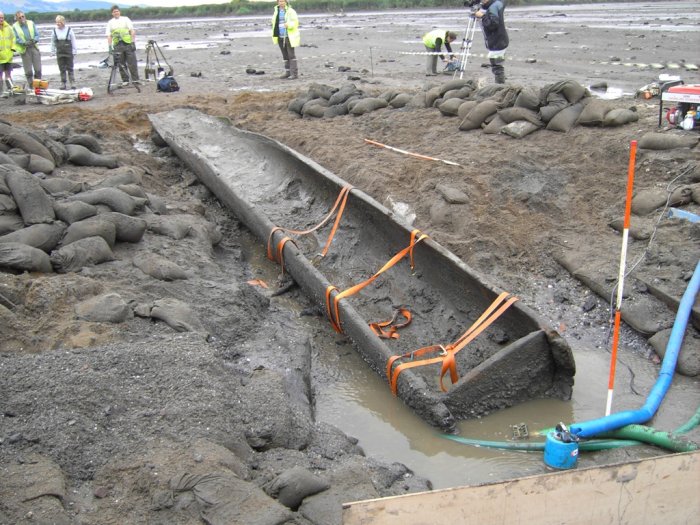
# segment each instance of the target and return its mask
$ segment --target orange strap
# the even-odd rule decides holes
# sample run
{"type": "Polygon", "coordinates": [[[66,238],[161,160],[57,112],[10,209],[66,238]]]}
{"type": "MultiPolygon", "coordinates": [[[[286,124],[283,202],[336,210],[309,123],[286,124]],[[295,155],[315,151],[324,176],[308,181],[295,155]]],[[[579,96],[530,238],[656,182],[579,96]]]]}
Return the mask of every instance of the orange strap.
{"type": "Polygon", "coordinates": [[[378,271],[371,277],[365,281],[344,290],[332,297],[332,291],[339,292],[335,286],[329,285],[326,290],[326,303],[328,316],[331,323],[336,332],[342,333],[342,329],[340,325],[339,310],[339,301],[344,298],[355,294],[373,282],[380,275],[392,267],[410,252],[412,260],[413,250],[414,246],[426,238],[427,235],[420,233],[418,229],[411,232],[411,240],[408,246],[396,254],[378,271]],[[331,298],[334,304],[331,307],[331,298]]]}
{"type": "Polygon", "coordinates": [[[332,208],[325,218],[317,225],[307,230],[296,230],[279,227],[274,227],[269,234],[267,246],[267,256],[270,260],[274,260],[281,263],[281,253],[283,248],[283,244],[289,239],[285,237],[278,243],[277,248],[278,257],[275,259],[272,250],[272,242],[273,236],[276,231],[283,231],[291,234],[300,235],[305,235],[313,232],[325,225],[331,218],[338,208],[338,211],[335,221],[321,255],[326,255],[335,234],[344,211],[348,196],[353,187],[350,185],[346,185],[340,191],[332,208]]]}
{"type": "Polygon", "coordinates": [[[401,307],[394,310],[392,318],[386,321],[368,323],[370,328],[379,338],[393,339],[397,339],[401,336],[396,332],[401,328],[408,326],[412,320],[412,313],[406,308],[401,307]],[[395,323],[401,315],[404,319],[404,323],[395,323]]]}
{"type": "Polygon", "coordinates": [[[400,373],[406,369],[437,363],[442,363],[439,379],[440,387],[443,392],[447,392],[442,380],[449,370],[452,385],[458,381],[458,376],[455,355],[489,326],[509,308],[518,298],[503,291],[471,326],[453,343],[446,346],[440,345],[434,345],[426,347],[401,355],[392,356],[387,363],[387,375],[392,393],[396,396],[398,387],[397,383],[400,373]],[[396,361],[405,358],[411,358],[410,362],[400,364],[392,371],[393,366],[396,361]],[[439,353],[438,357],[428,357],[418,360],[414,359],[423,355],[439,353]]]}

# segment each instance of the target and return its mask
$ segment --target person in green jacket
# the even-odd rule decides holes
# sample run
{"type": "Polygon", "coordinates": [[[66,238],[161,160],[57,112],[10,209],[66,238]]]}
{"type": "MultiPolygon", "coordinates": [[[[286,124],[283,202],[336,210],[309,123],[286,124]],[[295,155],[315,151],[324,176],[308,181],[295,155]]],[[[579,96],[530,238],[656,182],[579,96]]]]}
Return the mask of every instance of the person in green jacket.
{"type": "Polygon", "coordinates": [[[15,42],[15,50],[20,54],[27,83],[27,88],[31,88],[34,79],[41,79],[42,75],[41,54],[38,47],[38,43],[40,36],[34,23],[26,18],[25,14],[21,11],[17,11],[15,15],[15,22],[12,27],[14,32],[15,42]]]}
{"type": "Polygon", "coordinates": [[[12,90],[12,83],[11,74],[13,66],[12,62],[14,53],[13,50],[15,43],[14,33],[10,24],[5,20],[4,13],[0,11],[0,97],[5,98],[9,97],[9,92],[4,91],[7,84],[8,90],[12,90]]]}
{"type": "Polygon", "coordinates": [[[285,73],[280,77],[287,79],[298,79],[298,67],[295,49],[300,43],[299,24],[296,12],[286,0],[277,0],[272,19],[272,38],[274,43],[279,45],[284,61],[285,73]]]}
{"type": "Polygon", "coordinates": [[[457,39],[457,33],[440,29],[436,29],[425,34],[422,39],[427,52],[428,52],[426,64],[426,76],[433,76],[437,75],[437,64],[438,54],[443,63],[448,61],[443,54],[440,54],[443,43],[445,48],[450,54],[450,60],[454,59],[454,55],[452,55],[452,49],[450,44],[457,39]]]}

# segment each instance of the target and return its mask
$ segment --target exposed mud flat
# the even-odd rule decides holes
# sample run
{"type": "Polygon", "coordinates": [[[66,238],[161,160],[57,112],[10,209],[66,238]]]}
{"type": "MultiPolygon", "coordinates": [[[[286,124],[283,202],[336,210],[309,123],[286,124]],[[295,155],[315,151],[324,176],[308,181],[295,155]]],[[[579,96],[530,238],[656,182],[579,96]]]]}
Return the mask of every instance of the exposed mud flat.
{"type": "MultiPolygon", "coordinates": [[[[421,57],[381,56],[371,68],[365,59],[367,43],[386,49],[386,42],[419,37],[424,26],[390,28],[390,34],[370,29],[324,32],[321,17],[306,31],[306,43],[333,57],[311,58],[312,47],[300,49],[302,81],[285,83],[272,79],[278,51],[267,39],[234,44],[241,54],[219,55],[217,50],[195,49],[171,53],[182,92],[165,96],[148,87],[140,94],[105,96],[106,72],[95,71],[82,77],[95,84],[96,96],[91,102],[54,107],[1,102],[2,118],[20,127],[43,131],[93,134],[124,165],[143,169],[142,188],[164,204],[162,218],[179,214],[198,216],[217,226],[223,237],[215,247],[194,234],[178,239],[150,231],[138,245],[116,249],[117,260],[68,274],[1,275],[2,292],[16,304],[3,315],[1,465],[4,483],[0,500],[0,521],[19,523],[40,517],[66,523],[117,523],[145,521],[198,524],[215,507],[223,513],[232,500],[216,499],[220,506],[203,504],[205,481],[230,493],[250,495],[269,523],[338,523],[340,502],[427,489],[431,485],[404,467],[362,457],[354,439],[314,418],[314,392],[326,392],[335,379],[313,364],[319,352],[353,352],[343,336],[325,335],[331,348],[314,346],[319,334],[331,331],[327,321],[315,313],[298,289],[274,298],[279,272],[236,219],[225,211],[169,151],[152,145],[148,114],[184,106],[229,118],[238,127],[272,137],[307,156],[387,206],[406,211],[418,227],[550,321],[578,352],[607,354],[610,304],[571,276],[557,261],[567,252],[580,262],[608,261],[612,268],[620,249],[620,235],[608,224],[623,215],[629,142],[657,129],[658,102],[626,98],[613,103],[638,109],[639,121],[617,128],[577,127],[565,134],[543,130],[522,139],[457,131],[457,122],[430,108],[407,111],[386,109],[358,117],[305,120],[286,110],[288,102],[315,82],[339,87],[350,79],[324,63],[352,66],[358,87],[370,91],[426,89],[421,57]],[[136,316],[118,325],[76,319],[75,305],[88,298],[115,290],[129,303],[142,304],[170,296],[188,303],[203,327],[202,333],[179,333],[162,321],[136,316]],[[130,263],[137,251],[156,253],[184,267],[189,278],[170,282],[153,280],[130,263]],[[280,484],[294,467],[304,467],[317,481],[302,503],[280,504],[280,484]],[[365,138],[458,163],[459,167],[417,159],[365,144],[365,138]],[[465,204],[448,205],[438,187],[454,187],[470,198],[465,204]],[[220,66],[199,78],[188,74],[214,58],[220,66]],[[246,75],[244,66],[263,63],[266,75],[246,75]],[[247,283],[262,278],[270,289],[247,283]],[[338,53],[354,46],[357,52],[349,57],[338,53]]],[[[544,70],[544,58],[557,49],[535,24],[513,17],[513,57],[523,44],[540,59],[535,64],[513,63],[509,81],[538,86],[572,77],[587,86],[593,79],[636,86],[652,81],[658,72],[592,63],[590,53],[573,53],[544,70]]],[[[661,218],[653,242],[631,240],[629,260],[649,251],[630,277],[630,296],[642,298],[656,281],[680,294],[700,251],[696,226],[661,218]]],[[[623,326],[620,357],[630,367],[619,366],[615,410],[639,407],[658,367],[654,353],[640,332],[623,326]]],[[[639,151],[635,188],[665,192],[667,187],[698,184],[698,147],[663,151],[639,151]]],[[[685,422],[698,401],[698,380],[679,376],[653,425],[669,431],[685,422]]],[[[566,29],[571,46],[605,42],[607,49],[626,49],[634,37],[645,42],[647,29],[594,29],[584,23],[566,29]]],[[[672,61],[695,34],[669,31],[652,61],[672,61]]],[[[109,169],[63,165],[51,174],[95,184],[109,176],[109,169]]],[[[583,465],[660,452],[647,447],[581,457],[583,465]]],[[[239,523],[257,523],[252,512],[238,518],[239,523]]],[[[659,216],[655,211],[644,218],[652,227],[659,216]]],[[[697,214],[696,202],[683,207],[697,214]]],[[[577,383],[595,380],[579,374],[577,383]]],[[[599,62],[611,53],[599,50],[599,62]]]]}

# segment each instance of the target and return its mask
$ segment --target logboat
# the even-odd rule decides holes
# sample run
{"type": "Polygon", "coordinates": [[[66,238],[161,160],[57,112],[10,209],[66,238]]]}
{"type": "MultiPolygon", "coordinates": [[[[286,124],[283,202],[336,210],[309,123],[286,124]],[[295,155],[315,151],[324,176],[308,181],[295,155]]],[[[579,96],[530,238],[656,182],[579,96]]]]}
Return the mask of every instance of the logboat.
{"type": "Polygon", "coordinates": [[[453,431],[457,421],[477,417],[533,399],[545,398],[570,399],[576,366],[567,341],[513,294],[497,287],[423,232],[414,229],[406,220],[307,157],[268,137],[236,128],[229,120],[189,109],[180,109],[148,116],[155,131],[196,175],[202,183],[254,233],[271,259],[276,260],[329,320],[329,329],[344,333],[371,368],[387,380],[388,388],[426,422],[445,431],[453,431]]]}

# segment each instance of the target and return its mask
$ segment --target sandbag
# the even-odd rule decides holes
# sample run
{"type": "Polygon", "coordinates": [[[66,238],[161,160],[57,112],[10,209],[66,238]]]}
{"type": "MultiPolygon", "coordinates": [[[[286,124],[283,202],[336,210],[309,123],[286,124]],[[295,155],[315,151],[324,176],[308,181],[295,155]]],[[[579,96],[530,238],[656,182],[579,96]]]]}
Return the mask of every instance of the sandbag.
{"type": "Polygon", "coordinates": [[[123,298],[117,293],[111,292],[88,299],[77,304],[74,309],[77,318],[91,322],[99,322],[120,323],[125,321],[133,316],[133,312],[123,298]]]}
{"type": "Polygon", "coordinates": [[[144,170],[142,168],[134,166],[122,166],[112,170],[108,176],[103,179],[97,184],[93,186],[93,189],[112,187],[117,187],[121,185],[136,184],[140,185],[143,181],[144,170]]]}
{"type": "Polygon", "coordinates": [[[100,154],[94,153],[87,148],[83,146],[75,144],[70,144],[66,146],[68,153],[68,161],[77,166],[88,166],[112,168],[116,168],[119,164],[116,156],[100,154]]]}
{"type": "Polygon", "coordinates": [[[385,100],[380,98],[369,97],[359,101],[352,108],[349,113],[356,116],[363,115],[369,112],[384,108],[388,106],[388,104],[385,100]]]}
{"type": "Polygon", "coordinates": [[[72,223],[66,230],[61,242],[61,246],[66,246],[81,239],[96,236],[103,238],[106,241],[110,248],[114,247],[116,239],[116,228],[114,224],[107,220],[102,220],[97,216],[85,220],[72,223]]]}
{"type": "Polygon", "coordinates": [[[98,264],[114,260],[114,256],[107,242],[101,237],[90,237],[78,240],[51,253],[50,258],[51,263],[57,273],[77,272],[84,267],[98,264]]]}
{"type": "Polygon", "coordinates": [[[20,272],[37,272],[50,273],[54,271],[48,254],[41,250],[21,243],[11,242],[0,243],[0,268],[12,270],[20,272]]]}
{"type": "Polygon", "coordinates": [[[661,150],[667,150],[679,148],[694,148],[698,143],[700,137],[694,136],[670,134],[665,133],[647,132],[639,141],[638,146],[640,149],[661,150]]]}
{"type": "Polygon", "coordinates": [[[146,254],[134,257],[133,262],[134,266],[146,274],[156,279],[167,281],[181,280],[188,279],[186,271],[176,264],[156,254],[146,254]]]}
{"type": "Polygon", "coordinates": [[[546,129],[551,131],[568,132],[575,124],[580,115],[583,110],[585,104],[581,101],[576,103],[563,109],[553,116],[547,124],[546,129]]]}
{"type": "Polygon", "coordinates": [[[425,103],[425,107],[432,107],[435,101],[439,98],[441,98],[440,87],[436,86],[428,90],[425,94],[424,99],[425,103]]]}
{"type": "Polygon", "coordinates": [[[457,115],[460,119],[460,123],[464,119],[469,112],[479,103],[474,100],[467,100],[462,103],[459,107],[457,115]]]}
{"type": "Polygon", "coordinates": [[[6,165],[1,165],[0,171],[4,171],[6,182],[18,207],[21,215],[26,225],[42,223],[49,223],[55,220],[55,213],[53,209],[52,201],[41,186],[38,178],[19,168],[6,165]]]}
{"type": "Polygon", "coordinates": [[[323,111],[329,106],[329,102],[325,99],[321,98],[314,98],[305,103],[301,111],[302,116],[314,117],[319,118],[323,116],[323,111]]]}
{"type": "Polygon", "coordinates": [[[86,184],[81,182],[73,181],[72,180],[60,177],[52,177],[45,179],[41,179],[40,183],[43,189],[49,194],[54,196],[64,194],[73,194],[78,193],[86,189],[86,184]]]}
{"type": "Polygon", "coordinates": [[[121,184],[116,186],[116,188],[131,196],[139,199],[148,200],[148,195],[140,185],[136,184],[121,184]]]}
{"type": "Polygon", "coordinates": [[[33,174],[36,173],[43,173],[48,174],[52,173],[55,168],[55,166],[53,162],[45,159],[41,156],[34,154],[29,154],[26,170],[33,174]]]}
{"type": "Polygon", "coordinates": [[[15,212],[18,210],[17,205],[14,199],[11,195],[0,194],[0,214],[8,212],[15,212]]]}
{"type": "Polygon", "coordinates": [[[111,210],[128,215],[133,215],[138,206],[138,202],[132,197],[124,192],[113,187],[105,187],[78,193],[67,198],[68,201],[78,200],[89,204],[96,205],[102,204],[108,206],[111,210]]]}
{"type": "Polygon", "coordinates": [[[454,98],[466,99],[471,96],[474,91],[474,87],[470,84],[468,84],[459,89],[454,89],[450,90],[443,94],[442,99],[446,100],[454,98]]]}
{"type": "Polygon", "coordinates": [[[59,221],[49,224],[35,224],[7,234],[0,236],[0,243],[9,242],[15,242],[25,244],[49,253],[58,245],[66,229],[66,225],[59,221]]]}
{"type": "Polygon", "coordinates": [[[208,334],[201,322],[189,305],[177,299],[169,298],[164,298],[154,302],[150,315],[152,318],[162,320],[171,327],[178,332],[183,332],[187,331],[201,333],[205,335],[208,334]]]}
{"type": "Polygon", "coordinates": [[[476,129],[480,128],[485,119],[496,112],[498,108],[498,103],[494,100],[484,100],[476,105],[466,116],[459,125],[459,129],[464,131],[476,129]]]}
{"type": "Polygon", "coordinates": [[[53,205],[56,217],[65,223],[70,224],[95,215],[97,214],[97,208],[90,204],[79,201],[73,201],[71,202],[54,202],[53,205]]]}
{"type": "Polygon", "coordinates": [[[400,93],[389,102],[389,106],[396,109],[402,108],[406,106],[410,102],[413,97],[413,95],[405,93],[400,93]]]}
{"type": "Polygon", "coordinates": [[[317,100],[322,100],[325,102],[323,104],[319,103],[313,104],[310,103],[306,104],[302,110],[303,117],[312,118],[322,118],[328,108],[327,101],[324,99],[314,99],[317,100]]]}
{"type": "Polygon", "coordinates": [[[326,100],[329,100],[333,94],[337,91],[337,89],[327,85],[317,83],[313,82],[308,88],[308,93],[314,98],[322,98],[326,100]]]}
{"type": "Polygon", "coordinates": [[[442,102],[438,107],[439,112],[446,116],[457,116],[459,108],[464,102],[461,98],[452,98],[442,102]]]}
{"type": "Polygon", "coordinates": [[[347,105],[343,103],[344,104],[339,104],[325,108],[322,116],[325,118],[332,118],[337,116],[348,115],[348,110],[347,105]]]}
{"type": "Polygon", "coordinates": [[[332,96],[328,99],[329,105],[334,105],[343,103],[347,101],[350,97],[357,95],[362,95],[362,92],[353,84],[344,84],[339,90],[332,94],[332,96]]]}
{"type": "Polygon", "coordinates": [[[617,108],[611,110],[605,114],[602,124],[605,127],[615,127],[638,121],[639,117],[637,112],[635,110],[624,108],[617,108]]]}
{"type": "Polygon", "coordinates": [[[473,94],[472,98],[479,101],[485,100],[489,98],[493,97],[497,95],[507,87],[503,84],[489,84],[479,89],[473,94]]]}
{"type": "Polygon", "coordinates": [[[0,152],[0,164],[15,164],[15,163],[12,157],[3,152],[0,152]]]}
{"type": "Polygon", "coordinates": [[[298,97],[294,99],[288,104],[287,109],[300,115],[302,114],[302,108],[308,101],[312,99],[311,95],[306,94],[298,97]]]}
{"type": "Polygon", "coordinates": [[[428,107],[426,100],[426,92],[419,92],[412,97],[407,105],[408,107],[415,108],[423,108],[428,107]]]}
{"type": "Polygon", "coordinates": [[[523,121],[516,121],[506,125],[501,129],[501,133],[506,134],[514,138],[522,138],[531,133],[541,128],[539,126],[528,121],[521,120],[523,121]]]}
{"type": "Polygon", "coordinates": [[[19,230],[25,227],[24,223],[22,219],[18,214],[14,213],[9,213],[5,212],[5,213],[0,214],[0,235],[4,235],[11,232],[19,230]]]}
{"type": "Polygon", "coordinates": [[[474,85],[473,80],[465,79],[454,79],[441,84],[438,88],[438,96],[442,98],[446,92],[453,90],[460,89],[468,85],[473,91],[474,85]]]}
{"type": "Polygon", "coordinates": [[[540,105],[540,101],[539,90],[533,87],[524,87],[520,92],[516,98],[514,103],[514,107],[523,107],[535,111],[539,109],[540,105]]]}
{"type": "Polygon", "coordinates": [[[108,220],[114,224],[116,231],[116,240],[122,242],[137,243],[142,239],[147,227],[147,222],[143,219],[134,217],[116,212],[107,212],[99,215],[99,219],[104,220],[108,220]]]}
{"type": "Polygon", "coordinates": [[[494,118],[486,125],[485,125],[483,129],[483,133],[488,134],[496,134],[501,132],[501,131],[508,123],[503,120],[497,113],[494,118]]]}
{"type": "Polygon", "coordinates": [[[53,164],[56,166],[61,166],[68,160],[68,154],[64,144],[53,139],[45,132],[33,132],[29,132],[30,136],[41,142],[50,152],[53,158],[53,164]]]}
{"type": "Polygon", "coordinates": [[[101,145],[98,140],[94,137],[90,135],[84,134],[75,134],[69,136],[64,142],[65,145],[80,145],[88,149],[92,152],[97,154],[101,154],[103,153],[101,145]]]}
{"type": "Polygon", "coordinates": [[[9,146],[13,148],[18,148],[29,154],[33,154],[38,155],[51,162],[52,166],[54,163],[54,158],[50,151],[42,143],[25,132],[18,130],[14,130],[2,136],[1,141],[9,146]]]}
{"type": "Polygon", "coordinates": [[[320,478],[301,466],[295,466],[290,469],[286,470],[263,486],[263,490],[270,496],[276,499],[281,503],[292,510],[296,510],[305,498],[312,495],[326,490],[330,487],[330,483],[320,478]]]}
{"type": "Polygon", "coordinates": [[[593,99],[584,108],[577,120],[577,124],[589,126],[596,126],[601,125],[607,113],[613,108],[607,101],[597,100],[593,99]]]}
{"type": "Polygon", "coordinates": [[[546,101],[539,109],[539,113],[542,121],[547,123],[557,114],[570,104],[565,97],[558,93],[552,93],[547,97],[546,101]]]}
{"type": "Polygon", "coordinates": [[[525,120],[534,124],[540,127],[544,126],[537,112],[523,107],[511,107],[509,108],[505,108],[498,111],[498,116],[507,124],[521,120],[525,120]]]}

